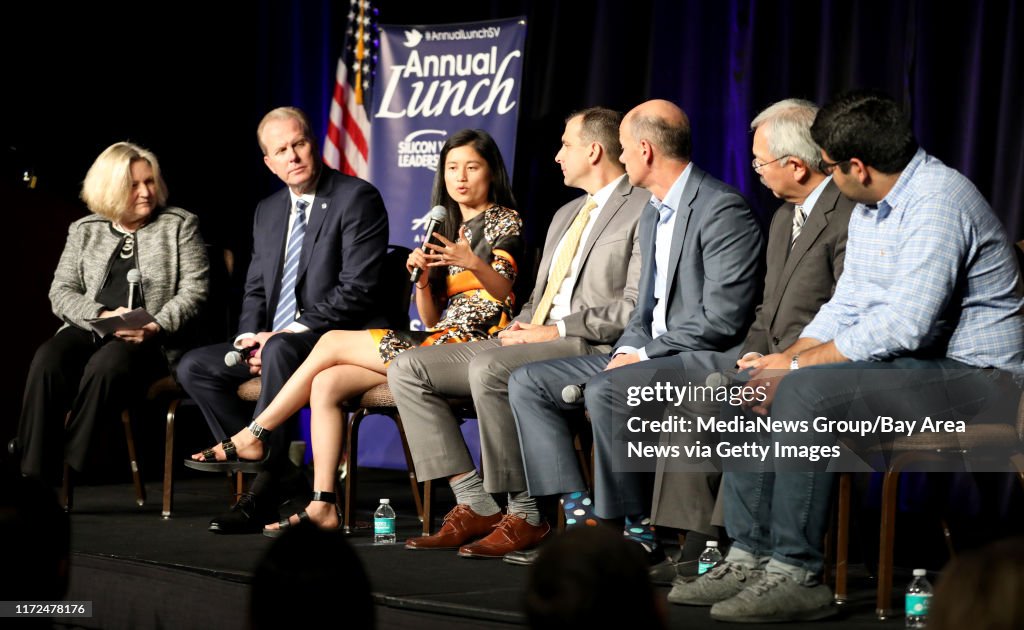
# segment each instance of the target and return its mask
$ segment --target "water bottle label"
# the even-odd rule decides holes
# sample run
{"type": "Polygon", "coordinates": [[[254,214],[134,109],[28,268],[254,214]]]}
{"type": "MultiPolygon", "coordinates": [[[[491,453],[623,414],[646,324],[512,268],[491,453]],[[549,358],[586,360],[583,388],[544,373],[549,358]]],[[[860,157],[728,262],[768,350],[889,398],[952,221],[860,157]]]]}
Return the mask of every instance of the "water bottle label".
{"type": "Polygon", "coordinates": [[[905,598],[905,614],[908,616],[926,616],[928,613],[931,594],[908,594],[905,598]]]}
{"type": "Polygon", "coordinates": [[[698,575],[702,575],[713,567],[717,564],[713,562],[708,562],[698,561],[698,575]]]}
{"type": "Polygon", "coordinates": [[[395,534],[395,518],[374,518],[374,531],[375,535],[388,535],[395,534]]]}

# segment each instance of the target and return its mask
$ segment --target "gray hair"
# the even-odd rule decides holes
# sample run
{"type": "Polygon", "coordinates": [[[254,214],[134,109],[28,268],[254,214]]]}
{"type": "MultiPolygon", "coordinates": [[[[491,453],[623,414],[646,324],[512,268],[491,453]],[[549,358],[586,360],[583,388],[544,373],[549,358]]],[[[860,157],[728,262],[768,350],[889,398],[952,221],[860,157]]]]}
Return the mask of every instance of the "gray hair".
{"type": "Polygon", "coordinates": [[[671,123],[663,117],[651,115],[634,114],[630,121],[632,135],[637,142],[645,140],[662,151],[667,158],[678,160],[689,160],[691,149],[691,131],[688,117],[683,112],[681,120],[676,124],[671,123]]]}
{"type": "Polygon", "coordinates": [[[810,130],[818,111],[818,106],[809,101],[801,99],[785,99],[769,106],[759,113],[752,121],[750,127],[752,131],[764,125],[769,148],[774,158],[786,156],[798,158],[812,171],[820,172],[821,150],[812,138],[810,130]]]}

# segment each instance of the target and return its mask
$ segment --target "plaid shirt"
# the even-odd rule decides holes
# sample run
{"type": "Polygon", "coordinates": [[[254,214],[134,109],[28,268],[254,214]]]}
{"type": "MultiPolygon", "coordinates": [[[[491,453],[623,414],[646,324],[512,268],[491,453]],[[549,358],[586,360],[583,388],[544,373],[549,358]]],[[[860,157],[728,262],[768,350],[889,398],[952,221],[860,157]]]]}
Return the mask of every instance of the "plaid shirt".
{"type": "Polygon", "coordinates": [[[888,194],[876,205],[857,204],[851,217],[844,270],[831,300],[825,304],[800,336],[833,342],[842,354],[854,361],[875,361],[901,356],[945,356],[973,366],[1002,368],[1019,373],[1024,372],[1024,300],[1021,295],[1017,262],[1002,226],[983,197],[967,178],[919,149],[888,194]]]}

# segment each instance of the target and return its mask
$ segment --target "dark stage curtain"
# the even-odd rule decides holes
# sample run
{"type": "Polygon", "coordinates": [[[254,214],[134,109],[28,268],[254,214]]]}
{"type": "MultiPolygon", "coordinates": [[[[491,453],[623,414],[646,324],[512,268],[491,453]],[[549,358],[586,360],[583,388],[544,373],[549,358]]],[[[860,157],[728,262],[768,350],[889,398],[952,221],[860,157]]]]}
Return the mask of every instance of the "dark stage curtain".
{"type": "MultiPolygon", "coordinates": [[[[850,87],[877,87],[906,102],[912,109],[917,136],[924,148],[969,176],[988,199],[1014,239],[1024,238],[1024,67],[1022,3],[1009,0],[930,2],[923,0],[800,1],[744,0],[453,0],[421,2],[378,0],[381,22],[396,24],[445,23],[526,15],[528,30],[514,183],[531,244],[540,244],[554,210],[578,192],[564,187],[553,159],[567,113],[596,103],[625,110],[652,96],[675,100],[690,114],[694,130],[694,159],[699,165],[743,190],[765,220],[777,205],[749,168],[749,121],[759,109],[780,98],[798,96],[821,102],[850,87]]],[[[187,0],[146,5],[114,1],[56,8],[44,3],[17,3],[3,10],[4,24],[24,35],[0,39],[0,74],[5,96],[0,103],[0,194],[21,228],[0,262],[4,269],[33,268],[43,277],[17,306],[23,317],[7,326],[20,332],[8,347],[8,358],[23,373],[4,390],[5,409],[18,410],[24,371],[35,348],[58,327],[46,300],[46,287],[66,235],[65,225],[83,211],[76,192],[89,164],[105,146],[126,138],[150,147],[160,157],[174,203],[200,215],[207,240],[234,249],[244,270],[255,201],[281,186],[263,164],[255,140],[255,124],[270,107],[293,103],[308,111],[322,135],[348,7],[345,0],[259,0],[251,4],[187,0]],[[39,175],[39,188],[26,192],[19,179],[25,167],[39,175]]],[[[13,434],[17,412],[0,419],[0,438],[13,434]]]]}

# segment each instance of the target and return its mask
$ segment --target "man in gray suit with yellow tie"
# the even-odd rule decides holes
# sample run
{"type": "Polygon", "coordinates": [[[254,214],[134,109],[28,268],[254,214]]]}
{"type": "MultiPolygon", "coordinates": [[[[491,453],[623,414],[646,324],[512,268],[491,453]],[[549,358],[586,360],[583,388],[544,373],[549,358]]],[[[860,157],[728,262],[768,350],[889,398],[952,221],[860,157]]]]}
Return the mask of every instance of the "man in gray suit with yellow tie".
{"type": "MultiPolygon", "coordinates": [[[[835,184],[820,169],[820,149],[809,134],[818,109],[813,102],[789,98],[767,107],[751,121],[753,166],[762,183],[784,202],[773,214],[767,248],[767,271],[763,298],[740,351],[722,357],[730,363],[739,358],[739,367],[747,367],[754,358],[780,351],[792,344],[824,303],[828,301],[843,270],[848,225],[854,203],[840,194],[835,184]]],[[[721,517],[712,519],[721,475],[683,472],[668,458],[658,460],[651,517],[654,524],[688,531],[679,572],[686,574],[694,572],[697,558],[707,539],[721,537],[713,523],[721,523],[721,517]]],[[[721,411],[720,403],[692,404],[673,412],[687,417],[714,416],[721,411]]],[[[670,433],[663,435],[666,444],[685,444],[686,434],[670,433]]],[[[687,374],[689,380],[702,381],[704,374],[687,374]]]]}
{"type": "Polygon", "coordinates": [[[531,361],[606,353],[621,333],[635,305],[641,262],[637,225],[650,193],[630,184],[619,161],[621,150],[618,135],[621,113],[594,106],[568,117],[561,147],[555,159],[563,171],[565,184],[588,192],[559,209],[550,224],[534,292],[510,327],[493,340],[412,349],[398,356],[388,370],[389,383],[402,417],[418,479],[449,478],[457,503],[436,535],[407,540],[407,549],[460,549],[459,556],[500,557],[507,551],[536,545],[551,529],[540,520],[536,504],[528,497],[514,421],[508,403],[507,382],[511,371],[531,361]],[[479,421],[484,479],[478,476],[447,397],[472,396],[479,421]],[[489,493],[509,493],[509,515],[505,517],[489,493]],[[488,534],[476,545],[465,544],[488,534]]]}
{"type": "MultiPolygon", "coordinates": [[[[641,470],[624,470],[614,455],[627,421],[624,400],[629,384],[644,385],[656,379],[671,380],[690,367],[713,370],[723,351],[738,347],[752,319],[762,274],[761,255],[764,238],[746,202],[738,192],[690,162],[690,125],[685,113],[671,102],[656,100],[641,104],[626,116],[620,128],[624,162],[631,183],[650,189],[653,197],[638,226],[644,255],[637,307],[613,353],[533,363],[514,372],[509,383],[509,395],[518,428],[530,496],[564,495],[567,524],[596,524],[598,519],[625,519],[627,537],[645,546],[653,559],[658,557],[653,527],[646,517],[650,507],[650,477],[641,470]],[[562,399],[563,387],[585,383],[586,407],[593,425],[595,449],[593,498],[582,492],[587,487],[578,469],[564,413],[580,406],[562,399]]],[[[514,557],[525,563],[530,559],[519,553],[514,557]]],[[[645,463],[650,472],[655,468],[653,459],[645,463]]]]}

